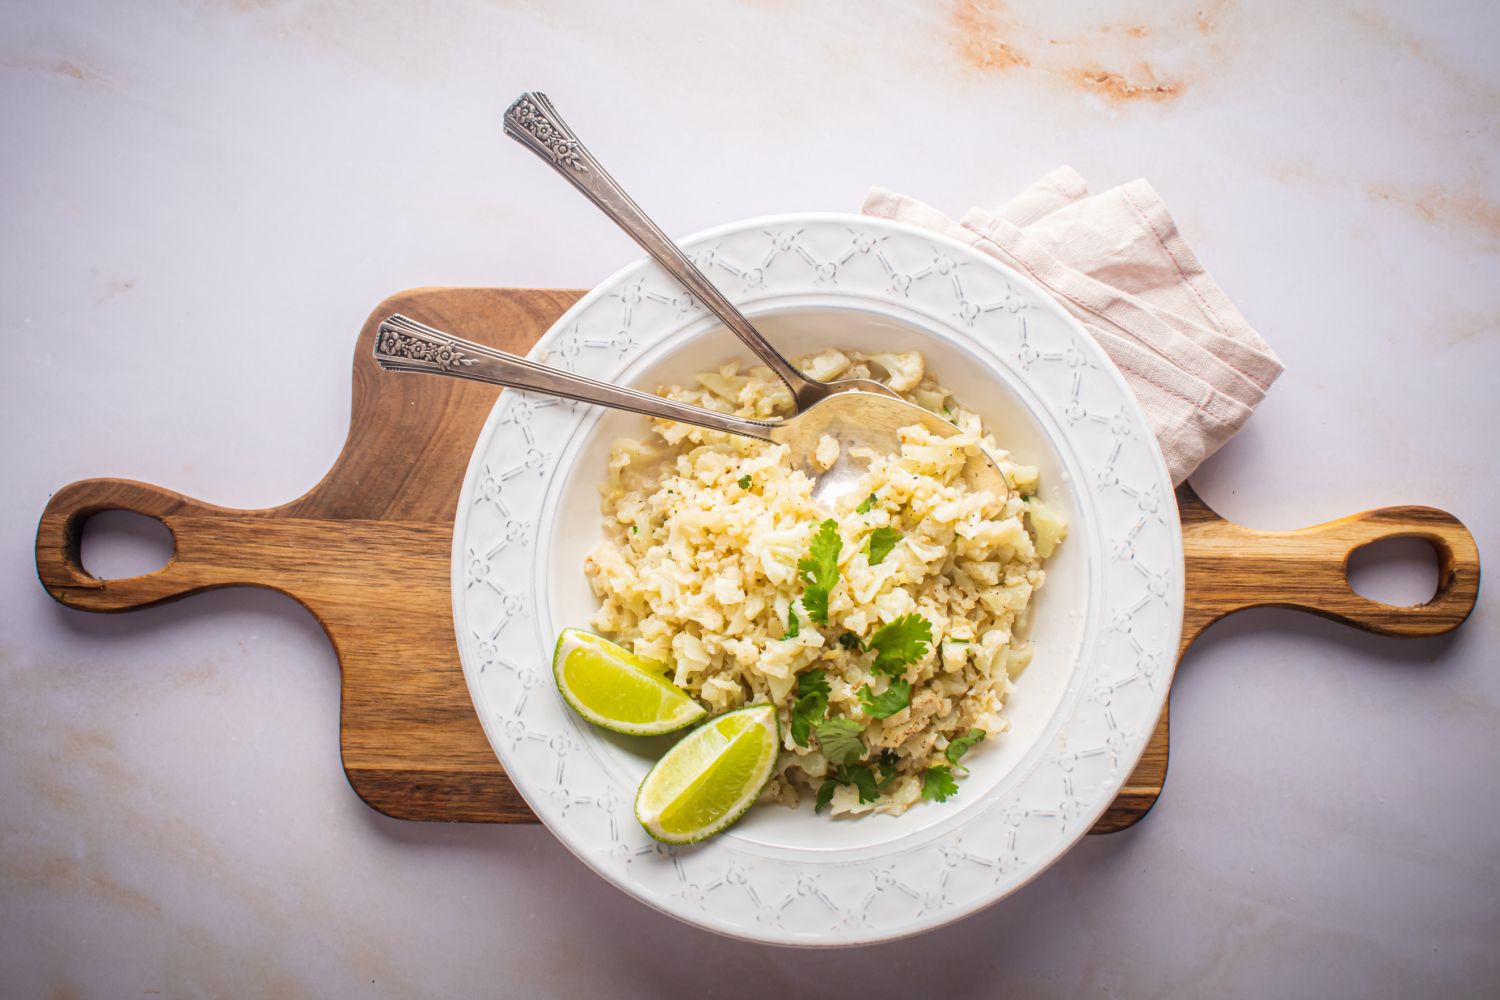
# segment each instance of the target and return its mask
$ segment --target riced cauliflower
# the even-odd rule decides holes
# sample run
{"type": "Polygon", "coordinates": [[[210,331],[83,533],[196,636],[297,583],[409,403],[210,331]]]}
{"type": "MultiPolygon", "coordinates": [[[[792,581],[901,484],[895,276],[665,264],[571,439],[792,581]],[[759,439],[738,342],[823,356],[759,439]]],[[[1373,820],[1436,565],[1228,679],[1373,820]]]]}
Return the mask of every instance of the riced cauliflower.
{"type": "MultiPolygon", "coordinates": [[[[602,603],[591,624],[638,654],[673,664],[674,681],[716,713],[754,702],[772,702],[779,712],[784,748],[763,799],[795,806],[807,794],[837,814],[900,813],[922,799],[944,800],[956,792],[968,749],[1008,728],[1002,713],[1013,678],[1033,656],[1024,633],[1031,596],[1044,582],[1043,560],[1067,532],[1062,516],[1036,500],[1037,470],[1015,463],[931,375],[916,352],[875,354],[829,350],[797,363],[818,379],[870,377],[882,380],[910,401],[948,417],[960,432],[943,438],[917,426],[902,429],[900,454],[850,453],[869,463],[858,490],[829,507],[812,500],[812,480],[790,465],[786,447],[657,419],[647,439],[615,442],[603,491],[607,538],[587,560],[586,573],[602,603]],[[983,447],[994,457],[1011,489],[1004,497],[970,487],[963,474],[967,458],[983,447]]],[[[729,365],[699,376],[696,385],[662,390],[670,398],[749,417],[772,418],[792,412],[788,390],[766,369],[729,365]]],[[[825,437],[815,452],[816,467],[826,468],[839,458],[839,442],[825,437]]]]}

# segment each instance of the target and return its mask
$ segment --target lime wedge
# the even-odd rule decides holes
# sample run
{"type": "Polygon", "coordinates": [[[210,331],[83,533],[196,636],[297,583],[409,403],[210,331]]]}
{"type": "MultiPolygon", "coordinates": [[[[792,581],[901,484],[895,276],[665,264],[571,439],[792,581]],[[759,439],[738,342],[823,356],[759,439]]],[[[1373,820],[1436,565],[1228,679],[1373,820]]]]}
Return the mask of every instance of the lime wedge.
{"type": "Polygon", "coordinates": [[[775,706],[762,704],[729,712],[712,719],[685,736],[655,764],[640,785],[635,806],[637,818],[652,837],[665,842],[683,844],[702,840],[729,827],[755,802],[771,775],[779,753],[780,739],[775,706]]]}
{"type": "Polygon", "coordinates": [[[566,702],[588,721],[611,730],[632,735],[656,735],[679,730],[702,719],[707,711],[685,692],[665,678],[666,665],[634,654],[615,643],[571,627],[562,632],[555,647],[553,669],[557,685],[566,702]]]}

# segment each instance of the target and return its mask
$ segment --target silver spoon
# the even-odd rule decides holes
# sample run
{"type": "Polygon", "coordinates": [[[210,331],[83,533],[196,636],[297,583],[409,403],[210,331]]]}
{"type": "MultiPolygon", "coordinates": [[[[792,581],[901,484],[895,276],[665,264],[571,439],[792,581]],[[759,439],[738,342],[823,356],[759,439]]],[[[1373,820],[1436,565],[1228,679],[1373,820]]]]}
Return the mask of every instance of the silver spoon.
{"type": "MultiPolygon", "coordinates": [[[[457,377],[581,401],[776,443],[788,446],[791,464],[815,480],[813,498],[829,503],[856,488],[864,468],[847,457],[850,447],[868,447],[883,455],[900,453],[899,429],[917,424],[940,436],[958,434],[957,427],[926,409],[892,397],[859,391],[835,392],[786,420],[768,421],[735,416],[592,379],[459,338],[395,313],[379,324],[373,354],[382,370],[429,373],[457,377]],[[814,464],[815,453],[824,434],[840,442],[840,458],[826,471],[814,464]]],[[[988,489],[999,498],[1008,497],[1008,486],[992,459],[980,449],[966,462],[965,473],[974,489],[988,489]]]]}
{"type": "Polygon", "coordinates": [[[529,91],[521,95],[504,114],[505,133],[520,142],[574,185],[711,311],[785,383],[792,394],[794,410],[798,412],[838,392],[859,390],[899,399],[894,391],[873,379],[845,379],[827,383],[810,378],[789,363],[659,227],[641,209],[574,135],[544,94],[529,91]]]}

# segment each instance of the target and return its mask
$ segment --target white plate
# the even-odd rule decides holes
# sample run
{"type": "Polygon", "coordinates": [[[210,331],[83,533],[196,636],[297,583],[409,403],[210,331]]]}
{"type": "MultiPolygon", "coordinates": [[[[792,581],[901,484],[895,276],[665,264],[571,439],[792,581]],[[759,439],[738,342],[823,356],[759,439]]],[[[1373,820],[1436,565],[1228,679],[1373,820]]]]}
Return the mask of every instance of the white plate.
{"type": "MultiPolygon", "coordinates": [[[[603,876],[652,907],[713,931],[767,943],[819,946],[864,944],[927,931],[989,905],[1033,878],[1066,851],[1105,810],[1142,754],[1166,700],[1184,607],[1182,549],[1172,484],[1143,414],[1118,372],[1078,324],[1027,279],[956,241],[897,223],[857,216],[821,214],[769,217],[722,226],[684,241],[695,260],[790,355],[829,347],[921,349],[933,371],[1018,459],[1041,466],[1042,496],[1067,511],[1070,534],[1051,561],[1031,619],[1037,654],[1006,708],[1013,729],[970,756],[973,768],[949,803],[921,803],[902,816],[833,820],[804,808],[758,807],[727,833],[699,846],[672,848],[650,840],[631,809],[639,780],[665,744],[597,731],[571,712],[555,690],[549,667],[554,638],[564,626],[585,626],[597,604],[581,571],[583,559],[602,536],[597,489],[611,440],[645,433],[643,418],[511,391],[501,395],[477,441],[456,514],[452,587],[458,646],[471,695],[492,748],[528,803],[558,839],[603,876]]],[[[666,274],[644,260],[619,272],[579,301],[545,335],[531,355],[597,378],[650,389],[749,354],[666,274]]]]}

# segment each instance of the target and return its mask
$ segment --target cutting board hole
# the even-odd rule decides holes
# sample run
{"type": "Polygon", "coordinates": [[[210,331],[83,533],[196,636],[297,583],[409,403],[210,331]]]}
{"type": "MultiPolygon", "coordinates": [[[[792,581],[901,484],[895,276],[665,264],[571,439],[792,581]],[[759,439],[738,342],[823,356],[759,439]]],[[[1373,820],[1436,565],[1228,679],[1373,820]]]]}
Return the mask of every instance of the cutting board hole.
{"type": "Polygon", "coordinates": [[[1419,538],[1392,538],[1370,543],[1355,550],[1350,556],[1348,564],[1348,578],[1352,589],[1368,599],[1395,606],[1412,606],[1427,603],[1437,592],[1439,570],[1437,554],[1431,544],[1419,538]]]}
{"type": "Polygon", "coordinates": [[[164,523],[156,518],[125,510],[108,510],[90,516],[82,525],[79,557],[86,571],[97,578],[106,580],[128,578],[153,572],[165,566],[173,554],[174,542],[171,532],[164,523]]]}

